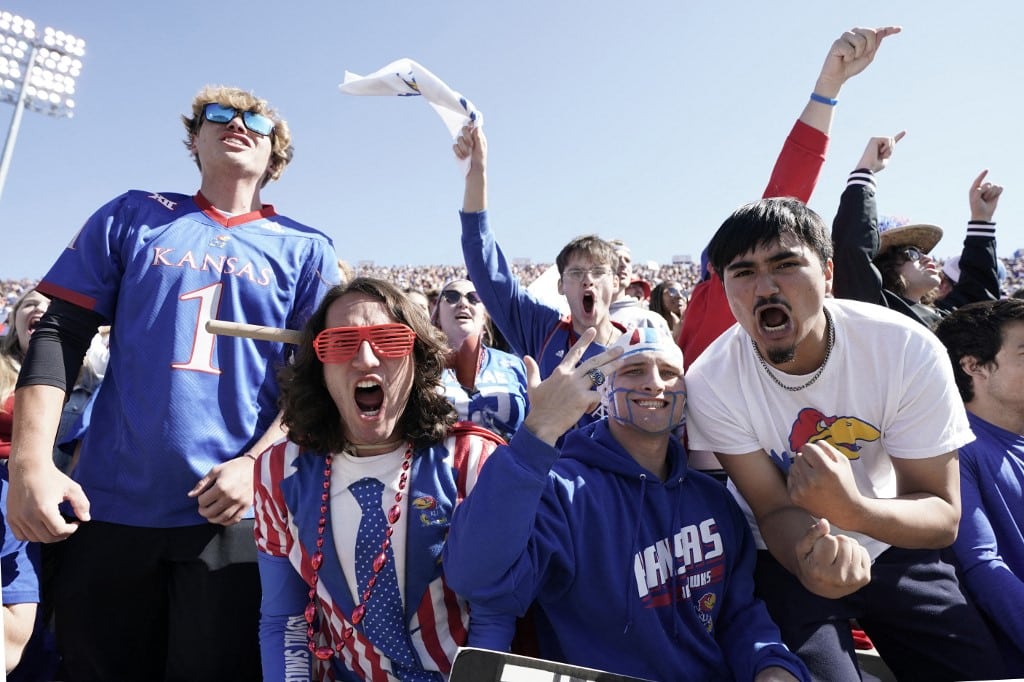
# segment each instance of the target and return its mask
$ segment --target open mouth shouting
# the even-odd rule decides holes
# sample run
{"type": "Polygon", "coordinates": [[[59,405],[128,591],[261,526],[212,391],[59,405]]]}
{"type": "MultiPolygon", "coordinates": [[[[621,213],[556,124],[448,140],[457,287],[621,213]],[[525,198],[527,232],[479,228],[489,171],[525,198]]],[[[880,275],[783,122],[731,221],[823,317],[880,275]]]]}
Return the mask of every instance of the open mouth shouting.
{"type": "Polygon", "coordinates": [[[376,417],[380,413],[384,400],[384,392],[379,382],[367,379],[357,382],[355,390],[354,400],[361,414],[366,417],[376,417]]]}
{"type": "Polygon", "coordinates": [[[767,339],[776,339],[784,336],[792,330],[792,321],[789,306],[779,301],[771,300],[755,307],[755,316],[759,332],[767,339]]]}
{"type": "Polygon", "coordinates": [[[592,315],[595,307],[595,295],[593,291],[587,291],[582,294],[582,301],[583,311],[588,315],[592,315]]]}

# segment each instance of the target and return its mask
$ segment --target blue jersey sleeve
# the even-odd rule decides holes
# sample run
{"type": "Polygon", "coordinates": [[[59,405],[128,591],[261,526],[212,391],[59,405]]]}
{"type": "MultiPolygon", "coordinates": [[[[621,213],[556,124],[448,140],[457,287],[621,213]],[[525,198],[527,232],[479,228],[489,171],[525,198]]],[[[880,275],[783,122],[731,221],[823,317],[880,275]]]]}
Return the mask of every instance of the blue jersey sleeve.
{"type": "Polygon", "coordinates": [[[514,274],[488,225],[486,212],[472,213],[460,212],[462,227],[462,250],[468,274],[483,302],[488,313],[515,353],[521,356],[530,355],[536,358],[547,337],[563,317],[559,311],[542,303],[525,289],[514,274]]]}

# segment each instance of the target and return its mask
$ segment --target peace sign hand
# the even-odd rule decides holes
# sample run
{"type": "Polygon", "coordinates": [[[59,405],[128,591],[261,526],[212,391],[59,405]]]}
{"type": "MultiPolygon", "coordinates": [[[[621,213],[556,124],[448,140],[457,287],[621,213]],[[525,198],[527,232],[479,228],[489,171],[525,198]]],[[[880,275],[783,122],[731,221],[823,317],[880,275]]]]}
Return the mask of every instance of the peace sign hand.
{"type": "Polygon", "coordinates": [[[541,382],[539,368],[535,360],[529,356],[524,357],[527,373],[530,407],[524,425],[540,440],[552,445],[585,414],[593,410],[601,400],[599,394],[592,389],[603,382],[604,372],[611,373],[609,365],[625,352],[623,348],[612,347],[580,363],[584,353],[596,336],[596,330],[591,328],[586,330],[569,350],[550,376],[541,382]]]}

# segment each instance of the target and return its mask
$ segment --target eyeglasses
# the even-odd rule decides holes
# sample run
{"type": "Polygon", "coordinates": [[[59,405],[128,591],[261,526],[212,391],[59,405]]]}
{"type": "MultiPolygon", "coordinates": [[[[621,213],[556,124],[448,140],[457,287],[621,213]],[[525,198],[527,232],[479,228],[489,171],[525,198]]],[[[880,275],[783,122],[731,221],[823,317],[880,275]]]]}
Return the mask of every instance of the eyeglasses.
{"type": "Polygon", "coordinates": [[[245,127],[249,130],[260,135],[267,136],[274,130],[275,124],[272,119],[262,114],[252,111],[240,111],[234,108],[224,106],[215,102],[204,105],[203,112],[205,120],[216,123],[223,124],[229,123],[236,117],[240,116],[245,127]]]}
{"type": "Polygon", "coordinates": [[[611,274],[611,269],[606,267],[594,267],[590,268],[571,268],[564,271],[563,277],[576,282],[581,282],[588,273],[594,279],[600,279],[611,274]]]}
{"type": "Polygon", "coordinates": [[[681,296],[682,292],[679,288],[672,287],[665,290],[670,296],[677,296],[675,297],[681,296]]]}
{"type": "Polygon", "coordinates": [[[923,254],[918,248],[914,247],[907,247],[900,252],[902,256],[911,262],[918,262],[921,258],[923,254]]]}
{"type": "Polygon", "coordinates": [[[464,294],[456,290],[449,289],[441,292],[440,296],[445,302],[451,305],[455,305],[464,297],[469,304],[474,305],[480,304],[482,302],[477,292],[471,291],[464,294]]]}
{"type": "Polygon", "coordinates": [[[390,359],[404,357],[411,353],[416,337],[415,332],[406,325],[398,323],[356,327],[338,327],[325,329],[318,334],[312,344],[320,361],[326,364],[334,364],[346,362],[354,357],[363,341],[367,341],[378,357],[390,359]]]}

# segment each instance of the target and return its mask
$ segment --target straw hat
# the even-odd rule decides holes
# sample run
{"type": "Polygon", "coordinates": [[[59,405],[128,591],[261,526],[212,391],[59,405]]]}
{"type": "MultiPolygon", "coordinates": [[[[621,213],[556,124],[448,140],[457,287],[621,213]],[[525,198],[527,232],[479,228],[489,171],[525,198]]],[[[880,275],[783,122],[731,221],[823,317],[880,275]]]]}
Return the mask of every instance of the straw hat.
{"type": "Polygon", "coordinates": [[[929,253],[942,238],[943,232],[941,227],[930,224],[910,224],[883,229],[880,233],[880,242],[879,255],[894,247],[914,246],[924,253],[929,253]]]}

